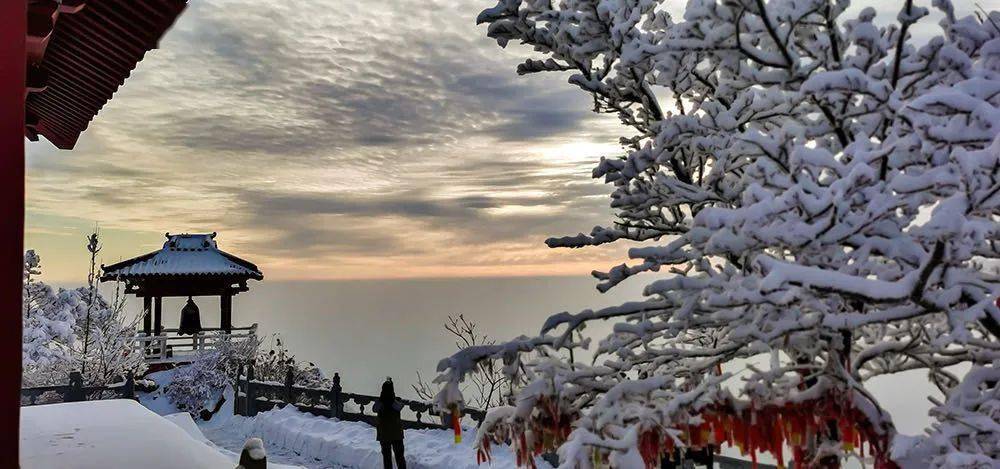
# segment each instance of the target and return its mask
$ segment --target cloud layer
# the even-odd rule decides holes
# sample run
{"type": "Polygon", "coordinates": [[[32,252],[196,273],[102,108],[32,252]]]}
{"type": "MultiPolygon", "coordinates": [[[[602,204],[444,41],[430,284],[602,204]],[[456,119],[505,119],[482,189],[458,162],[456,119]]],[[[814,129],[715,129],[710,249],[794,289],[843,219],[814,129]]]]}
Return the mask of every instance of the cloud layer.
{"type": "MultiPolygon", "coordinates": [[[[615,123],[590,113],[589,98],[565,83],[565,77],[518,77],[513,70],[528,51],[499,49],[473,21],[485,2],[400,0],[389,2],[258,2],[215,0],[192,3],[155,51],[149,54],[110,105],[100,113],[73,152],[59,152],[44,144],[29,144],[29,211],[46,219],[65,217],[141,234],[205,230],[222,232],[222,245],[258,262],[275,277],[299,278],[566,273],[583,273],[615,257],[610,251],[579,253],[546,250],[541,242],[548,235],[581,232],[607,219],[605,188],[589,179],[589,169],[599,156],[617,153],[615,123]]],[[[79,236],[69,225],[33,227],[39,233],[79,236]]],[[[145,245],[115,249],[117,253],[147,250],[156,238],[136,235],[145,245]]]]}

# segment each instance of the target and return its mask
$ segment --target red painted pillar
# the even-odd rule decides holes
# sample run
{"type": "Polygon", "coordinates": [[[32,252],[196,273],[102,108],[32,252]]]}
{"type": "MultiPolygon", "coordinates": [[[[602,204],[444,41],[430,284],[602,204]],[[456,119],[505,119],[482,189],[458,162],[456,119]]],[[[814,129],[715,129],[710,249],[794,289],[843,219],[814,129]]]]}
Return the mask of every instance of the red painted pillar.
{"type": "Polygon", "coordinates": [[[0,449],[0,467],[15,468],[20,464],[18,459],[22,328],[21,307],[23,256],[24,202],[24,143],[25,87],[27,2],[23,0],[5,0],[0,3],[0,106],[0,449]]]}

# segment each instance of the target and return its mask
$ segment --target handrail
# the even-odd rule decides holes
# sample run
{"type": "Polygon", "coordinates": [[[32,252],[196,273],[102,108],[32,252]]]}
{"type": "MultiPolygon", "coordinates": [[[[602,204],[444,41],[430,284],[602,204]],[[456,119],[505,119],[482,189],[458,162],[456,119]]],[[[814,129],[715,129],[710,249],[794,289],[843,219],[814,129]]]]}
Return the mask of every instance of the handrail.
{"type": "MultiPolygon", "coordinates": [[[[258,325],[259,324],[255,323],[249,326],[235,326],[231,328],[232,331],[245,330],[256,330],[258,325]]],[[[200,329],[203,332],[223,331],[226,329],[219,327],[204,327],[200,329]]],[[[162,328],[161,331],[162,332],[170,333],[169,332],[177,333],[181,332],[179,328],[162,328]]]]}
{"type": "MultiPolygon", "coordinates": [[[[379,396],[345,392],[342,388],[339,374],[335,374],[332,380],[332,385],[329,389],[299,386],[294,384],[292,368],[288,368],[284,383],[273,381],[261,381],[255,378],[252,365],[245,367],[241,364],[237,379],[236,400],[233,411],[238,415],[253,416],[260,411],[268,410],[276,406],[291,404],[305,412],[352,421],[374,422],[374,417],[369,406],[378,400],[379,396]],[[358,411],[354,412],[345,410],[344,405],[352,402],[357,405],[358,411]]],[[[443,413],[437,409],[433,403],[403,399],[398,399],[401,404],[415,414],[416,420],[403,419],[404,428],[447,428],[444,423],[428,422],[423,420],[424,415],[442,417],[443,413]]],[[[486,411],[473,408],[464,408],[462,414],[480,424],[485,419],[486,411]]]]}
{"type": "Polygon", "coordinates": [[[215,350],[219,341],[229,338],[240,339],[255,337],[258,326],[255,322],[252,326],[234,327],[231,333],[218,328],[207,328],[197,333],[188,335],[178,335],[179,329],[163,329],[159,335],[150,335],[140,334],[133,337],[139,350],[143,351],[145,360],[149,363],[174,361],[172,362],[183,361],[183,357],[189,357],[202,351],[215,350]]]}
{"type": "Polygon", "coordinates": [[[39,404],[39,399],[46,394],[53,393],[57,394],[63,402],[76,402],[90,400],[96,392],[98,399],[108,398],[104,393],[110,393],[113,398],[135,399],[135,381],[134,376],[130,371],[122,382],[96,386],[84,386],[81,372],[75,371],[69,374],[68,385],[56,385],[21,388],[20,393],[21,406],[27,406],[39,404]]]}

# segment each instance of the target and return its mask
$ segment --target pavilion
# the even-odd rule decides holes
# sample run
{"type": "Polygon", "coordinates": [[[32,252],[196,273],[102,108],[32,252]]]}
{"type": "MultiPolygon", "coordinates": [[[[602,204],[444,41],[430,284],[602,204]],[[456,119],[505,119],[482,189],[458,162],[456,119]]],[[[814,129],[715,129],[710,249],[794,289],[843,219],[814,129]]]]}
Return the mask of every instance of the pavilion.
{"type": "MultiPolygon", "coordinates": [[[[217,336],[203,336],[202,332],[215,332],[230,335],[237,331],[255,332],[255,327],[234,327],[232,320],[232,297],[238,293],[248,291],[248,280],[263,280],[263,275],[256,265],[219,249],[215,239],[217,234],[167,234],[167,240],[161,249],[130,259],[107,266],[102,265],[101,282],[122,282],[125,293],[143,298],[143,341],[147,344],[147,360],[152,362],[184,360],[180,345],[184,345],[183,351],[196,352],[214,345],[205,337],[218,338],[217,336]],[[162,297],[192,297],[196,296],[218,296],[220,300],[220,319],[218,328],[202,328],[198,317],[196,331],[187,330],[183,327],[164,329],[162,318],[162,297]],[[184,340],[181,335],[192,334],[192,339],[184,340]]],[[[198,316],[198,308],[191,302],[184,310],[198,316]],[[193,311],[186,310],[193,306],[193,311]]]]}

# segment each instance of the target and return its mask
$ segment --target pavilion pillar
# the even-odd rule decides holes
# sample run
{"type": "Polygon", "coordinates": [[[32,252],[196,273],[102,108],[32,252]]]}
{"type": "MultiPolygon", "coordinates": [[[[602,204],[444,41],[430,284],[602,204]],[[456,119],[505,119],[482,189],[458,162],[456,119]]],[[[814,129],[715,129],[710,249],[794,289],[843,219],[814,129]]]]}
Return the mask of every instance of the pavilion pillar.
{"type": "Polygon", "coordinates": [[[143,334],[147,336],[151,335],[152,329],[151,325],[152,321],[151,314],[152,316],[152,297],[148,296],[143,296],[143,334]]]}
{"type": "Polygon", "coordinates": [[[0,2],[0,65],[0,221],[0,308],[5,314],[0,315],[0,449],[0,467],[17,468],[19,464],[18,455],[21,375],[22,321],[20,311],[22,299],[24,205],[25,195],[24,189],[25,161],[24,149],[25,129],[25,102],[27,1],[12,0],[0,2]]]}
{"type": "Polygon", "coordinates": [[[227,292],[222,295],[220,299],[220,328],[227,333],[232,333],[232,294],[227,292]]]}
{"type": "Polygon", "coordinates": [[[154,298],[154,335],[159,336],[162,332],[162,297],[158,296],[154,298]]]}

